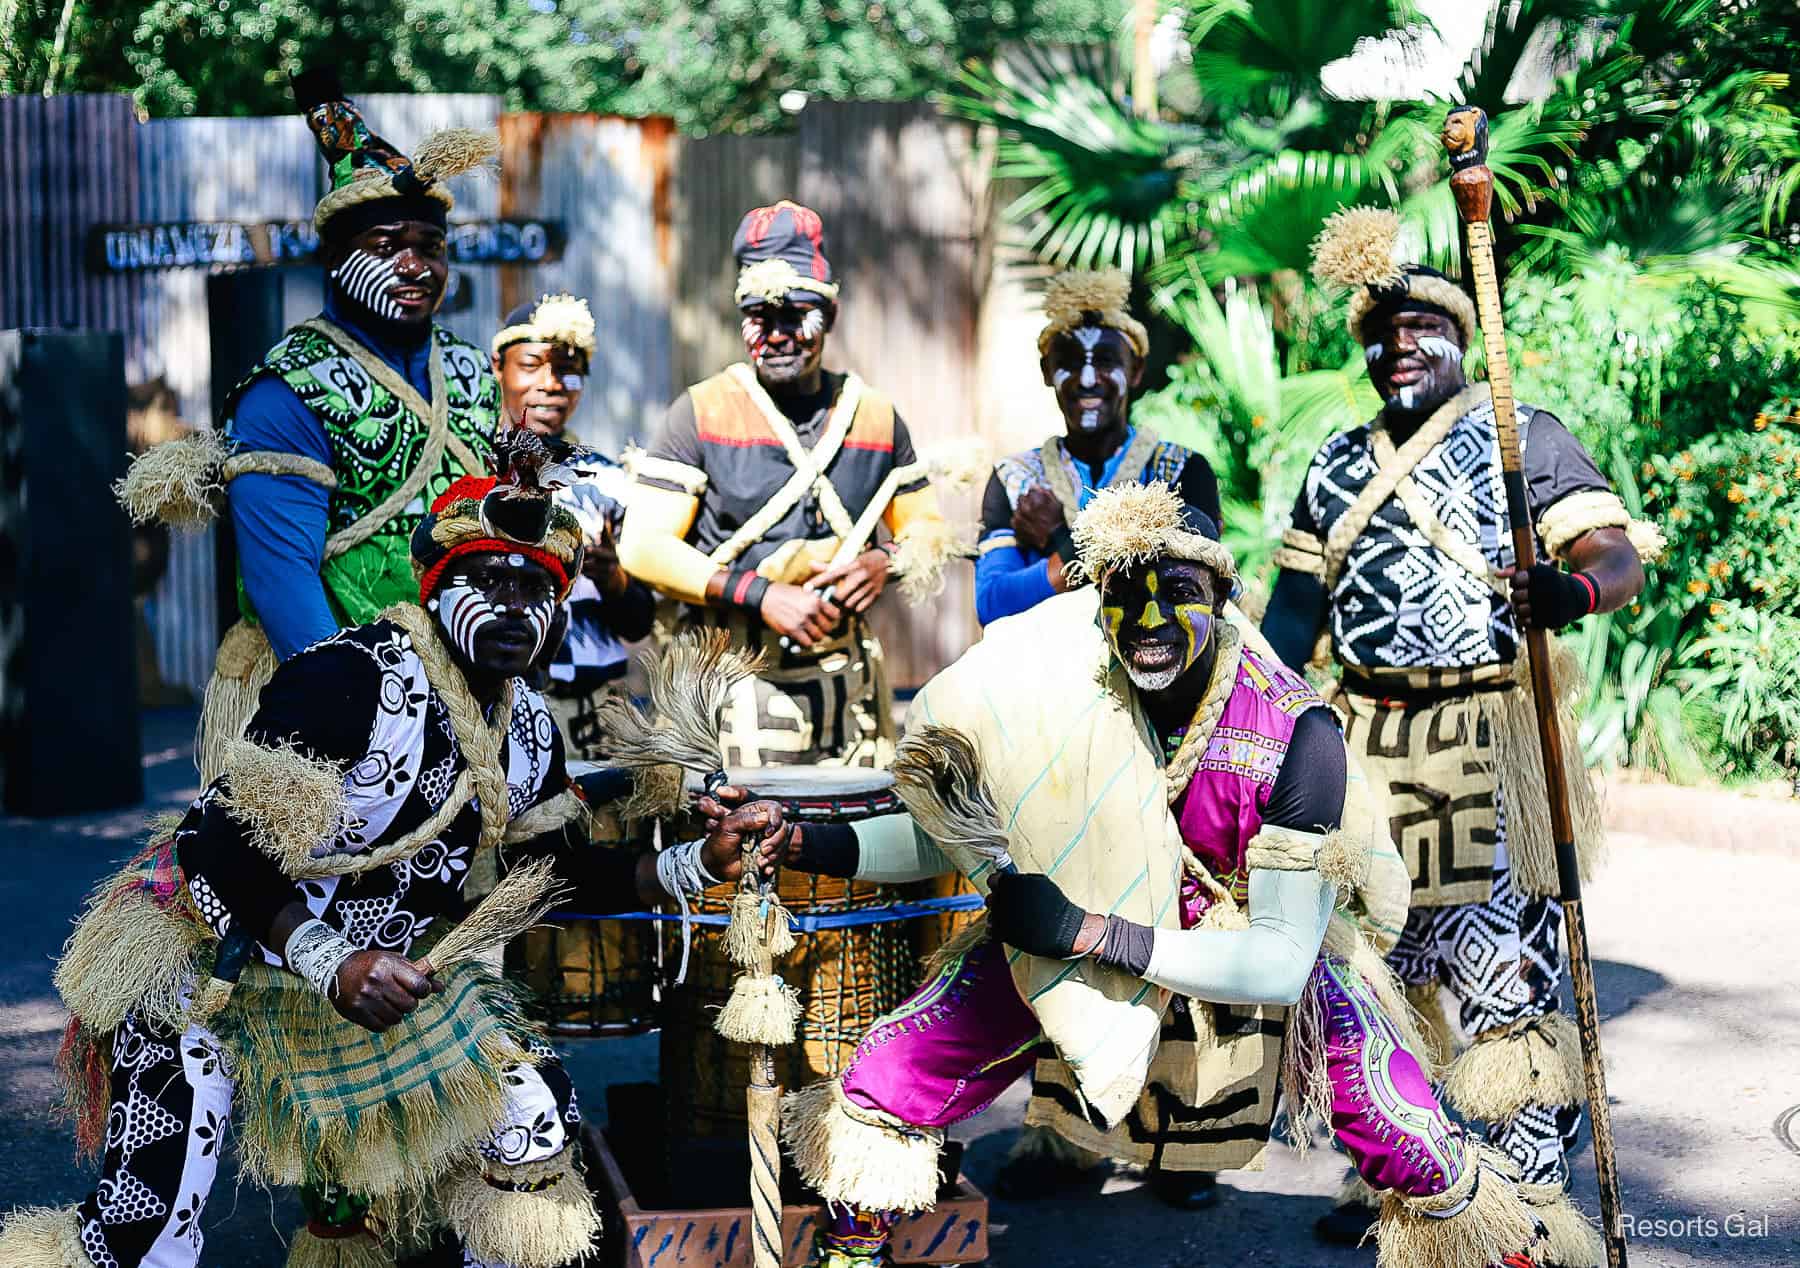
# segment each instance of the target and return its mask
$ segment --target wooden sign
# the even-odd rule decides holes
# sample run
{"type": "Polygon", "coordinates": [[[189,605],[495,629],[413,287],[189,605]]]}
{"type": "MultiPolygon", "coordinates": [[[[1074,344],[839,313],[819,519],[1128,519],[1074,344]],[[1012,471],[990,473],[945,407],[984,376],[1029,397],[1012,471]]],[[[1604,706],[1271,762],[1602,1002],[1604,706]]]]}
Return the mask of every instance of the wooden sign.
{"type": "MultiPolygon", "coordinates": [[[[89,269],[110,274],[189,268],[210,269],[310,263],[318,259],[319,237],[310,219],[273,222],[204,221],[94,226],[86,239],[89,269]]],[[[450,222],[446,238],[450,261],[456,264],[537,264],[560,258],[567,238],[561,221],[506,219],[450,222]]]]}

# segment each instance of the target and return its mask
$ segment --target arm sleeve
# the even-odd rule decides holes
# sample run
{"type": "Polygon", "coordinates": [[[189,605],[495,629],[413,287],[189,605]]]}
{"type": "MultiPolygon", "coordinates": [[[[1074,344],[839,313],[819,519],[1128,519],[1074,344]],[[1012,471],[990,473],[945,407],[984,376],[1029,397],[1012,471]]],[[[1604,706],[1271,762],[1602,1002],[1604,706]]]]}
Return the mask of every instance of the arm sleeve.
{"type": "MultiPolygon", "coordinates": [[[[921,473],[900,484],[882,515],[883,523],[893,538],[899,539],[912,524],[923,521],[941,522],[943,518],[936,491],[926,474],[921,473]]],[[[910,433],[903,420],[896,414],[894,421],[893,450],[892,457],[895,469],[916,465],[919,461],[910,433]]]]}
{"type": "Polygon", "coordinates": [[[1187,459],[1180,480],[1180,492],[1185,502],[1207,514],[1222,533],[1224,528],[1220,495],[1216,476],[1208,461],[1196,452],[1187,459]]]}
{"type": "Polygon", "coordinates": [[[1329,594],[1320,575],[1289,564],[1304,564],[1305,568],[1316,566],[1319,556],[1298,550],[1291,544],[1298,536],[1317,538],[1316,526],[1304,488],[1297,498],[1283,548],[1276,552],[1277,577],[1260,629],[1281,660],[1297,672],[1303,672],[1312,655],[1314,644],[1329,615],[1329,594]]]}
{"type": "Polygon", "coordinates": [[[1263,814],[1264,824],[1309,833],[1327,833],[1341,826],[1345,799],[1347,763],[1345,743],[1334,715],[1328,707],[1315,706],[1300,715],[1263,814]]]}
{"type": "MultiPolygon", "coordinates": [[[[293,475],[246,474],[231,481],[227,493],[241,576],[247,597],[277,656],[283,660],[335,632],[338,627],[320,576],[327,529],[328,490],[309,480],[293,475]]],[[[330,447],[321,424],[285,384],[270,376],[251,384],[239,400],[229,425],[233,448],[238,452],[273,451],[294,454],[331,465],[330,447]]]]}
{"type": "Polygon", "coordinates": [[[1048,558],[1031,559],[1017,543],[1013,535],[1011,503],[998,473],[990,477],[982,502],[981,533],[975,570],[975,595],[978,621],[984,626],[1003,617],[1025,611],[1057,593],[1049,579],[1048,558]]]}
{"type": "Polygon", "coordinates": [[[933,841],[918,829],[908,814],[893,814],[866,820],[852,825],[857,841],[858,855],[855,879],[881,883],[899,883],[925,879],[955,871],[954,866],[933,841]]]}
{"type": "Polygon", "coordinates": [[[1521,459],[1534,521],[1542,517],[1549,507],[1572,494],[1595,491],[1610,492],[1612,488],[1586,449],[1557,417],[1547,411],[1534,411],[1525,430],[1525,447],[1521,459]]]}
{"type": "Polygon", "coordinates": [[[619,560],[627,572],[672,597],[695,604],[704,603],[707,584],[719,569],[707,555],[685,541],[697,517],[707,478],[702,466],[696,419],[690,396],[684,393],[671,409],[648,452],[639,459],[627,501],[628,508],[618,542],[619,560]]]}
{"type": "MultiPolygon", "coordinates": [[[[381,673],[370,657],[353,647],[336,644],[309,650],[283,663],[264,689],[259,706],[246,731],[246,738],[267,746],[290,742],[310,756],[351,766],[367,753],[381,673]]],[[[244,930],[265,943],[276,916],[290,903],[305,901],[302,885],[287,876],[271,858],[251,843],[248,829],[229,813],[218,797],[209,795],[192,811],[177,836],[177,856],[198,907],[221,937],[231,925],[244,930]]],[[[222,776],[208,793],[221,792],[228,786],[228,776],[222,776]]]]}

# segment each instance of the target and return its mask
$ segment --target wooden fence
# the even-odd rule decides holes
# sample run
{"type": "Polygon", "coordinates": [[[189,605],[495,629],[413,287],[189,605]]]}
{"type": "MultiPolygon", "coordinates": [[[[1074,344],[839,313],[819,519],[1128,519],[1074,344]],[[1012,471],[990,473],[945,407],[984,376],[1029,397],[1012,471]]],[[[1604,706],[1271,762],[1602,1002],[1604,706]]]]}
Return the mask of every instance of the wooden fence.
{"type": "MultiPolygon", "coordinates": [[[[819,209],[845,292],[827,363],[855,370],[892,396],[920,447],[982,439],[995,453],[1035,441],[1055,423],[1054,408],[1036,380],[1033,316],[1013,273],[996,265],[982,157],[968,129],[917,103],[810,106],[787,136],[680,139],[667,120],[555,114],[503,114],[493,96],[370,96],[360,102],[375,129],[404,147],[439,126],[498,127],[503,143],[500,181],[459,180],[454,219],[531,218],[562,223],[568,240],[560,259],[540,263],[456,267],[468,299],[445,323],[483,346],[510,306],[556,288],[588,296],[599,326],[599,352],[577,427],[588,442],[613,450],[649,439],[668,404],[683,387],[743,356],[731,299],[730,237],[745,209],[788,196],[819,209]]],[[[298,117],[137,121],[124,97],[0,98],[0,325],[122,330],[130,383],[165,382],[184,422],[208,426],[224,385],[213,383],[204,268],[100,275],[84,263],[88,229],[104,223],[305,221],[323,188],[324,168],[298,117]]],[[[151,610],[160,666],[169,682],[203,685],[215,643],[213,546],[205,533],[180,540],[151,610]]],[[[910,613],[893,597],[880,616],[897,682],[916,685],[975,637],[970,566],[959,563],[938,600],[910,613]]],[[[322,292],[316,267],[285,268],[281,312],[290,323],[315,312],[322,292]]],[[[946,498],[953,516],[972,526],[980,488],[946,498]]]]}

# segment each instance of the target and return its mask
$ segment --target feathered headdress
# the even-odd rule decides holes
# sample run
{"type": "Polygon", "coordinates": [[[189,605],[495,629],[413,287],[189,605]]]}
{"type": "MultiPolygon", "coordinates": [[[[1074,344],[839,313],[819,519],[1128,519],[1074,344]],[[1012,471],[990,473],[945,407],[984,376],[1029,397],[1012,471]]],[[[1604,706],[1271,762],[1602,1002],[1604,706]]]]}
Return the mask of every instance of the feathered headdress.
{"type": "Polygon", "coordinates": [[[1046,286],[1043,307],[1048,322],[1037,339],[1040,355],[1046,354],[1056,336],[1084,326],[1101,326],[1117,330],[1127,338],[1140,360],[1149,354],[1148,330],[1128,310],[1130,278],[1119,269],[1066,271],[1052,278],[1046,286]]]}
{"type": "Polygon", "coordinates": [[[1216,528],[1204,513],[1190,506],[1167,484],[1160,481],[1140,485],[1117,485],[1100,491],[1077,517],[1071,529],[1077,552],[1077,569],[1083,577],[1100,585],[1112,572],[1161,557],[1195,561],[1233,582],[1239,576],[1233,555],[1216,536],[1216,528]]]}
{"type": "Polygon", "coordinates": [[[544,439],[525,428],[503,429],[494,441],[497,476],[462,476],[440,494],[411,536],[413,573],[420,581],[420,603],[428,601],[451,561],[466,554],[499,552],[522,554],[549,570],[559,583],[559,600],[565,599],[581,565],[584,537],[575,515],[552,500],[556,490],[565,486],[577,475],[559,463],[544,439]]]}
{"type": "Polygon", "coordinates": [[[563,347],[577,354],[584,367],[596,347],[596,324],[586,299],[563,293],[542,296],[536,304],[522,305],[509,314],[503,327],[493,338],[491,349],[494,356],[499,357],[507,347],[521,343],[544,343],[563,347]]]}
{"type": "Polygon", "coordinates": [[[1442,274],[1429,267],[1395,262],[1401,219],[1391,210],[1362,206],[1341,209],[1328,218],[1312,244],[1312,275],[1321,285],[1354,288],[1349,300],[1348,327],[1361,344],[1370,342],[1363,335],[1363,323],[1376,308],[1397,309],[1411,301],[1443,311],[1459,324],[1466,346],[1473,343],[1478,325],[1474,305],[1464,290],[1442,274]]]}
{"type": "Polygon", "coordinates": [[[319,68],[301,72],[291,81],[297,103],[331,170],[332,189],[316,204],[314,226],[322,234],[335,221],[335,232],[351,232],[396,216],[428,220],[442,226],[455,200],[442,182],[492,162],[499,155],[498,139],[491,134],[463,129],[440,130],[421,141],[410,158],[371,130],[346,94],[335,70],[319,68]],[[356,208],[353,223],[341,218],[356,208]]]}

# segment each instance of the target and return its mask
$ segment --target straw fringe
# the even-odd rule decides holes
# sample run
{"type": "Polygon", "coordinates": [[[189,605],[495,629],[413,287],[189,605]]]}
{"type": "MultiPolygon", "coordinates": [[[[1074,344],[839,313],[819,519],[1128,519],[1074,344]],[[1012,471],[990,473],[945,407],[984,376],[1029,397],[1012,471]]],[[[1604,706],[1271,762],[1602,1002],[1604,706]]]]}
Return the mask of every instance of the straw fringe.
{"type": "Polygon", "coordinates": [[[785,984],[780,977],[745,974],[738,977],[727,1002],[715,1020],[715,1029],[723,1037],[731,1041],[753,1045],[786,1046],[794,1042],[802,1008],[798,988],[785,984]]]}
{"type": "Polygon", "coordinates": [[[303,875],[314,859],[314,850],[339,839],[350,816],[343,769],[339,764],[311,757],[287,740],[271,748],[240,737],[225,743],[223,772],[229,779],[221,801],[231,817],[248,829],[250,843],[278,864],[291,877],[303,875]]]}
{"type": "Polygon", "coordinates": [[[1596,1226],[1574,1203],[1570,1195],[1558,1184],[1520,1184],[1520,1193],[1531,1210],[1544,1226],[1547,1236],[1541,1248],[1541,1260],[1558,1268],[1602,1268],[1606,1261],[1604,1243],[1596,1226]]]}
{"type": "Polygon", "coordinates": [[[989,939],[986,914],[984,910],[932,952],[924,966],[924,981],[933,981],[962,960],[977,947],[989,939]]]}
{"type": "Polygon", "coordinates": [[[444,1215],[468,1252],[483,1261],[495,1261],[516,1268],[556,1268],[584,1257],[601,1231],[601,1218],[565,1151],[561,1173],[550,1187],[524,1193],[494,1188],[476,1168],[460,1169],[439,1187],[444,1215]]]}
{"type": "Polygon", "coordinates": [[[323,1238],[304,1225],[296,1230],[289,1244],[286,1268],[396,1268],[395,1258],[368,1228],[345,1236],[323,1238]]]}
{"type": "Polygon", "coordinates": [[[224,487],[221,475],[228,451],[218,435],[210,429],[199,429],[188,435],[159,444],[133,459],[125,475],[113,484],[113,492],[135,526],[158,521],[176,529],[196,530],[207,526],[218,515],[218,499],[224,487]]]}
{"type": "Polygon", "coordinates": [[[619,803],[617,812],[623,820],[660,819],[672,817],[683,808],[686,798],[685,773],[680,766],[668,763],[640,766],[633,774],[632,792],[619,803]]]}
{"type": "Polygon", "coordinates": [[[992,450],[986,442],[976,437],[957,437],[917,447],[918,460],[928,467],[933,486],[940,492],[956,492],[972,490],[985,481],[993,472],[992,450]]]}
{"type": "Polygon", "coordinates": [[[1337,888],[1341,903],[1347,903],[1353,894],[1361,890],[1369,878],[1372,862],[1372,852],[1368,838],[1339,829],[1327,833],[1314,854],[1314,864],[1321,877],[1337,888]]]}
{"type": "Polygon", "coordinates": [[[935,1206],[939,1184],[938,1156],[943,1133],[934,1129],[910,1127],[893,1116],[851,1105],[837,1079],[829,1079],[783,1097],[781,1120],[782,1138],[803,1180],[826,1200],[877,1210],[922,1211],[935,1206]]]}
{"type": "Polygon", "coordinates": [[[1078,557],[1070,570],[1081,579],[1100,583],[1110,572],[1165,556],[1197,562],[1229,579],[1238,575],[1234,556],[1221,542],[1188,529],[1182,521],[1184,502],[1167,483],[1159,482],[1116,485],[1099,491],[1071,526],[1078,557]]]}
{"type": "Polygon", "coordinates": [[[1529,1105],[1556,1106],[1585,1103],[1586,1095],[1579,1035],[1570,1017],[1555,1011],[1479,1035],[1446,1072],[1441,1090],[1445,1100],[1465,1115],[1490,1124],[1508,1121],[1529,1105]]]}
{"type": "Polygon", "coordinates": [[[895,540],[890,569],[899,579],[901,593],[908,603],[916,605],[938,595],[945,588],[944,568],[953,558],[965,558],[973,554],[973,547],[945,520],[933,516],[912,520],[895,540]]]}
{"type": "MultiPolygon", "coordinates": [[[[97,886],[64,946],[52,980],[69,1011],[94,1035],[110,1034],[133,1011],[148,1023],[179,1033],[186,1026],[183,993],[199,978],[210,939],[206,926],[181,908],[161,908],[143,888],[135,860],[97,886]]],[[[151,851],[167,840],[152,838],[151,851]]]]}
{"type": "Polygon", "coordinates": [[[1455,1185],[1441,1194],[1410,1198],[1390,1189],[1383,1197],[1380,1220],[1374,1232],[1378,1242],[1377,1268],[1492,1268],[1508,1254],[1531,1253],[1539,1241],[1540,1224],[1518,1192],[1511,1164],[1493,1150],[1466,1140],[1464,1174],[1455,1185]],[[1440,1219],[1430,1213],[1456,1209],[1454,1214],[1440,1219]]]}
{"type": "MultiPolygon", "coordinates": [[[[1497,783],[1504,800],[1507,846],[1517,886],[1533,896],[1555,896],[1560,893],[1534,695],[1531,688],[1529,654],[1522,649],[1513,666],[1515,690],[1480,693],[1479,698],[1494,740],[1497,783]]],[[[1589,881],[1604,860],[1606,841],[1597,791],[1584,761],[1574,709],[1586,694],[1586,683],[1573,652],[1558,638],[1547,639],[1556,694],[1554,705],[1561,723],[1563,773],[1568,789],[1581,881],[1589,881]]]]}
{"type": "Polygon", "coordinates": [[[1457,1055],[1458,1044],[1455,1032],[1444,1010],[1438,984],[1434,980],[1420,984],[1409,984],[1404,987],[1406,1001],[1419,1019],[1424,1051],[1419,1055],[1430,1059],[1424,1070],[1434,1083],[1440,1078],[1457,1055]]]}
{"type": "Polygon", "coordinates": [[[1046,285],[1043,309],[1048,322],[1037,338],[1040,355],[1046,354],[1055,336],[1082,326],[1087,312],[1098,313],[1101,323],[1124,334],[1140,359],[1149,355],[1148,331],[1129,311],[1130,278],[1119,269],[1067,270],[1051,278],[1046,285]]]}
{"type": "Polygon", "coordinates": [[[80,1220],[77,1206],[61,1207],[20,1207],[11,1212],[0,1226],[0,1268],[95,1268],[82,1245],[80,1220]]]}
{"type": "Polygon", "coordinates": [[[278,666],[278,660],[261,627],[244,619],[232,624],[222,640],[205,690],[196,737],[196,759],[202,785],[208,785],[224,771],[227,743],[241,738],[260,701],[260,695],[278,666]]]}
{"type": "Polygon", "coordinates": [[[791,925],[791,915],[773,894],[765,896],[755,891],[739,890],[732,897],[729,921],[723,939],[722,949],[731,962],[743,968],[750,968],[757,964],[764,951],[765,927],[768,939],[767,954],[776,959],[793,952],[797,944],[791,925]]]}
{"type": "Polygon", "coordinates": [[[762,670],[763,658],[732,647],[728,631],[714,628],[690,631],[676,638],[659,659],[647,662],[651,708],[647,711],[622,695],[608,697],[599,708],[599,725],[608,737],[610,757],[624,765],[649,766],[667,763],[707,775],[721,767],[718,739],[719,719],[734,687],[762,670]]]}
{"type": "Polygon", "coordinates": [[[574,790],[570,789],[525,811],[522,815],[510,820],[503,840],[504,844],[516,844],[563,828],[572,823],[580,822],[586,827],[591,827],[593,816],[591,809],[574,790]]]}
{"type": "Polygon", "coordinates": [[[553,860],[544,858],[513,868],[458,925],[430,950],[427,957],[433,972],[443,972],[465,961],[476,959],[489,950],[500,948],[535,926],[568,891],[559,885],[553,860]]]}
{"type": "Polygon", "coordinates": [[[1396,286],[1405,279],[1394,258],[1400,227],[1400,218],[1394,211],[1365,206],[1342,208],[1328,217],[1312,244],[1311,276],[1322,285],[1341,287],[1396,286]]]}

